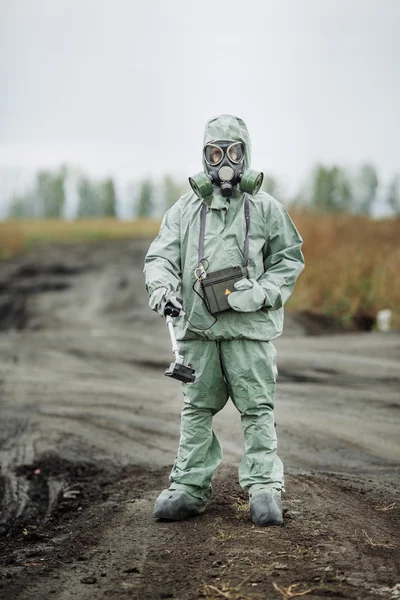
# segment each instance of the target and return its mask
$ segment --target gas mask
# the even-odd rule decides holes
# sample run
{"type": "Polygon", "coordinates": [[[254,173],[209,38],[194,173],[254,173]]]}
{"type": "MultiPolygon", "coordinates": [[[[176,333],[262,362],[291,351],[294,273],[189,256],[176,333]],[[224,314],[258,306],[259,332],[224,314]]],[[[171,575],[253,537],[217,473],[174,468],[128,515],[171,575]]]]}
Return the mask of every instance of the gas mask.
{"type": "Polygon", "coordinates": [[[199,198],[203,198],[212,194],[213,186],[220,187],[222,197],[231,197],[233,193],[233,188],[240,183],[240,191],[253,195],[257,193],[262,185],[263,177],[263,173],[257,172],[250,169],[243,170],[245,155],[243,142],[221,141],[217,141],[208,144],[204,147],[203,154],[207,172],[201,172],[189,178],[189,182],[193,190],[199,198]]]}
{"type": "Polygon", "coordinates": [[[233,192],[233,187],[239,183],[243,171],[244,149],[242,142],[231,142],[221,141],[214,144],[207,144],[204,148],[203,152],[208,171],[209,177],[212,183],[220,188],[222,197],[231,197],[233,192]]]}

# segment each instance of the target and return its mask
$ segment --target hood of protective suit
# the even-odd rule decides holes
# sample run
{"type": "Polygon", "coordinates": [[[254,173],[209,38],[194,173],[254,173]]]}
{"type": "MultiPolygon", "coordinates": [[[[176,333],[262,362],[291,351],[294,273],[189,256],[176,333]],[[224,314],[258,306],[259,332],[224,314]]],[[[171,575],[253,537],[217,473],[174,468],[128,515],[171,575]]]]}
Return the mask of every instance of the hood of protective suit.
{"type": "MultiPolygon", "coordinates": [[[[210,119],[206,124],[205,127],[203,142],[203,149],[206,144],[215,142],[219,140],[233,141],[241,141],[244,145],[245,150],[244,169],[249,168],[251,161],[251,145],[249,133],[246,125],[243,120],[235,116],[224,114],[210,119]]],[[[207,166],[203,155],[202,161],[205,172],[207,172],[207,166]]]]}

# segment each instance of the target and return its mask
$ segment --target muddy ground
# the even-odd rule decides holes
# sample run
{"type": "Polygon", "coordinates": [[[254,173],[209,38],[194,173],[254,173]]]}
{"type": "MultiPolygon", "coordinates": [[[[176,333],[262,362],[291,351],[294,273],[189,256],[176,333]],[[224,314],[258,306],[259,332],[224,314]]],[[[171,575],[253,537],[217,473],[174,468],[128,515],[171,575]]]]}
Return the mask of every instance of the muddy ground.
{"type": "Polygon", "coordinates": [[[400,334],[344,333],[330,320],[301,315],[287,317],[285,335],[278,341],[279,369],[276,416],[281,454],[287,469],[284,527],[256,529],[249,519],[246,497],[237,483],[237,469],[243,445],[239,416],[230,404],[214,420],[225,451],[225,461],[215,478],[213,503],[200,518],[181,523],[154,522],[151,513],[154,499],[165,485],[178,443],[181,400],[179,384],[162,377],[170,358],[169,341],[163,321],[148,310],[141,271],[146,241],[41,246],[28,254],[0,264],[0,445],[1,477],[0,599],[172,599],[225,598],[233,600],[290,598],[303,595],[309,598],[400,599],[400,334]]]}

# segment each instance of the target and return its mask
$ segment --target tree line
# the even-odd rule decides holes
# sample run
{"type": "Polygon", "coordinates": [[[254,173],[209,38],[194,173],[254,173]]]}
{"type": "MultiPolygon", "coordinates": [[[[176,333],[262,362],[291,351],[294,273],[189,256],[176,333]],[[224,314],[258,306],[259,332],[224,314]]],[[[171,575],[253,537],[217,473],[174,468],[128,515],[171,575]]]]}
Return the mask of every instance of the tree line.
{"type": "MultiPolygon", "coordinates": [[[[371,215],[377,202],[390,208],[394,215],[400,216],[400,176],[395,176],[383,190],[376,168],[370,164],[364,164],[352,173],[342,167],[317,164],[297,193],[290,197],[286,197],[277,179],[270,175],[264,177],[263,190],[276,197],[286,205],[300,207],[304,206],[326,213],[350,212],[371,215]]],[[[66,210],[68,169],[63,166],[54,171],[44,170],[37,172],[31,188],[21,194],[14,194],[9,204],[8,217],[14,219],[47,218],[64,218],[66,210]]],[[[164,212],[184,193],[189,191],[189,185],[168,175],[160,182],[156,182],[149,178],[143,179],[131,187],[128,211],[132,218],[151,217],[164,212]]],[[[95,180],[81,174],[74,182],[77,201],[73,216],[75,219],[115,217],[119,217],[119,201],[115,181],[111,176],[101,180],[95,180]]]]}

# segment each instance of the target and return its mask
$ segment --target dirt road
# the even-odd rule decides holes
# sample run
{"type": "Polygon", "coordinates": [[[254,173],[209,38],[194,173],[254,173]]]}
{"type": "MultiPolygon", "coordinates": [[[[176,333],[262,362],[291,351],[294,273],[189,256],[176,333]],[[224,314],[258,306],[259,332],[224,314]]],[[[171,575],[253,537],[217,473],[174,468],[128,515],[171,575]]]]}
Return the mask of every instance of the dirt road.
{"type": "Polygon", "coordinates": [[[400,599],[400,334],[328,333],[332,324],[313,321],[303,316],[287,318],[285,335],[277,343],[279,372],[276,415],[281,455],[287,468],[284,527],[258,530],[249,520],[246,499],[237,482],[237,469],[243,445],[239,416],[230,404],[214,420],[225,451],[224,464],[216,476],[214,499],[202,517],[183,523],[157,523],[150,515],[156,494],[165,486],[178,443],[181,400],[179,384],[162,376],[171,356],[164,322],[148,310],[141,271],[146,241],[70,245],[48,245],[0,265],[0,440],[1,480],[0,597],[6,599],[160,599],[228,598],[232,600],[290,598],[302,593],[309,598],[400,599]]]}

